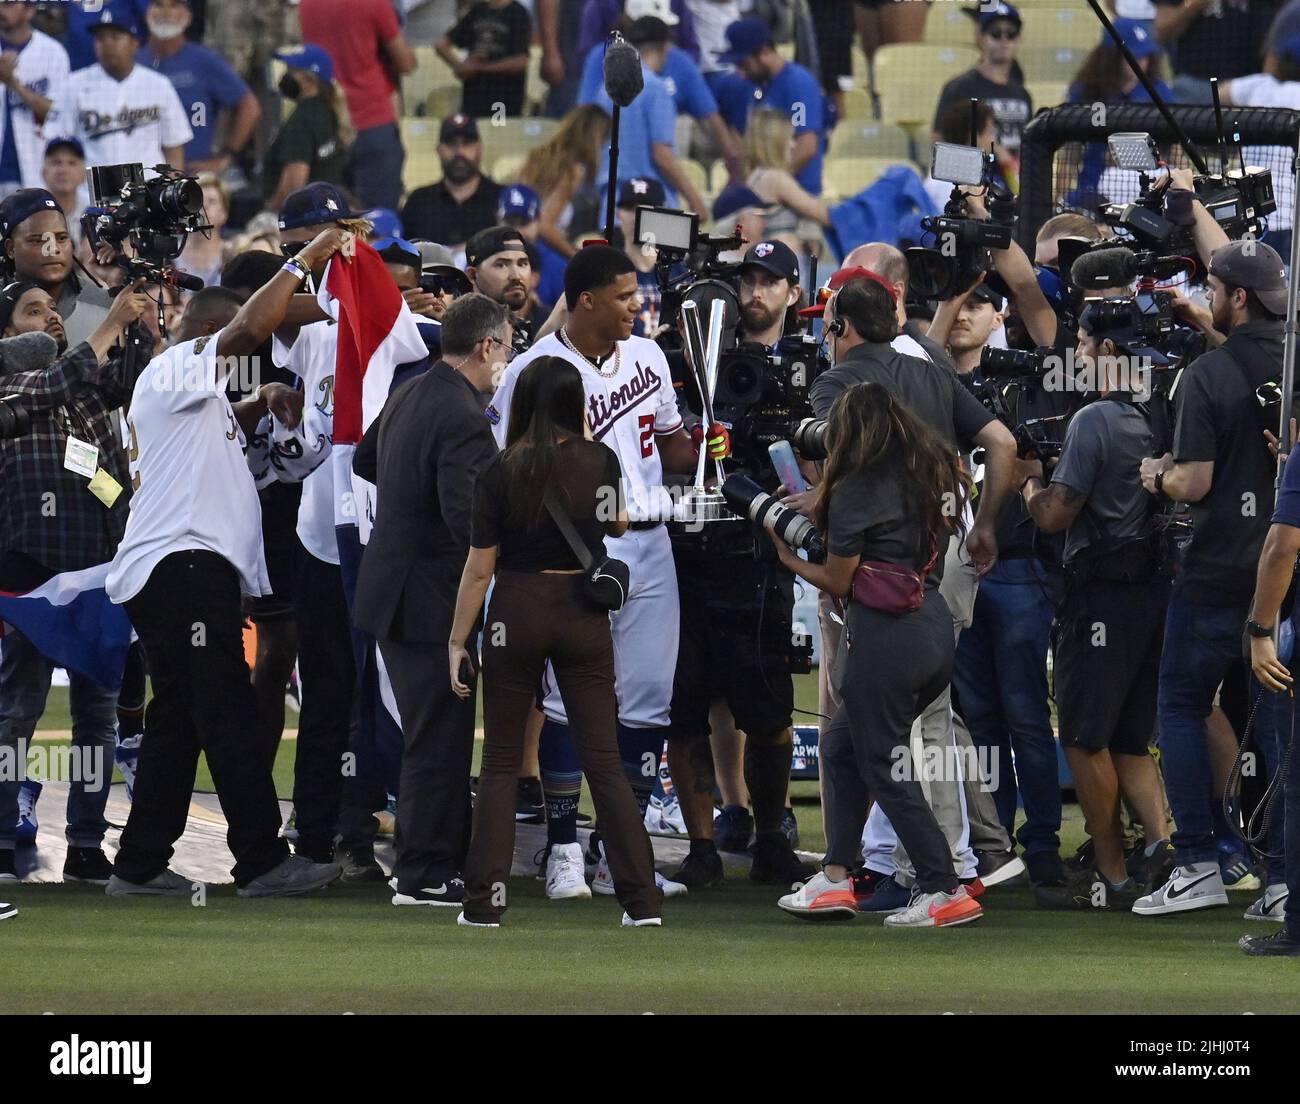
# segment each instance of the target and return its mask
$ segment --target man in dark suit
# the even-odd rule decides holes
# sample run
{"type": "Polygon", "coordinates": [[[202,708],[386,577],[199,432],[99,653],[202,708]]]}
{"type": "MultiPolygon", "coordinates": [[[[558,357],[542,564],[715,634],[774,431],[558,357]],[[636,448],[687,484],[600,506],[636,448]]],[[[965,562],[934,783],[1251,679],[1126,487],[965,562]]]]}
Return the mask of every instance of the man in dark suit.
{"type": "Polygon", "coordinates": [[[478,473],[497,451],[480,394],[491,391],[494,372],[499,373],[511,351],[512,330],[507,309],[479,293],[460,297],[443,316],[441,361],[394,392],[358,448],[355,469],[378,485],[375,525],[361,563],[354,609],[356,627],[375,635],[390,676],[402,722],[404,745],[397,816],[394,904],[460,906],[463,900],[462,865],[468,845],[471,817],[469,784],[475,716],[474,699],[462,700],[453,693],[445,673],[445,657],[459,582],[469,550],[472,497],[478,473]]]}

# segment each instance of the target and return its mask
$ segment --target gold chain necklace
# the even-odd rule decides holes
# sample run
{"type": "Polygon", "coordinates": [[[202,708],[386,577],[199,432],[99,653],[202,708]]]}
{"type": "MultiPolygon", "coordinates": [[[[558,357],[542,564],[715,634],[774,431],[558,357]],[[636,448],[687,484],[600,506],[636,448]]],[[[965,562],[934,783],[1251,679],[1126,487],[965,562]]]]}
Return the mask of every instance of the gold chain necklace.
{"type": "Polygon", "coordinates": [[[607,358],[606,365],[612,360],[614,370],[610,371],[593,361],[579,350],[567,333],[567,327],[560,327],[559,336],[562,343],[576,355],[580,357],[604,378],[609,379],[618,375],[621,368],[621,352],[616,341],[612,358],[607,358]]]}

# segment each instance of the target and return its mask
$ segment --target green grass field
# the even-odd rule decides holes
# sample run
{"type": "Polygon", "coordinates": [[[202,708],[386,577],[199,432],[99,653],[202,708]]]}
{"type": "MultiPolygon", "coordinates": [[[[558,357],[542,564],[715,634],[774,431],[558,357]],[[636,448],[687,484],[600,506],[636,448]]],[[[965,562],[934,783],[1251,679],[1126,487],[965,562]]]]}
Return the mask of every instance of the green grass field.
{"type": "MultiPolygon", "coordinates": [[[[384,887],[340,888],[294,901],[240,901],[231,886],[211,890],[202,908],[185,900],[110,900],[91,887],[34,885],[4,887],[3,897],[20,905],[20,916],[0,926],[0,1012],[111,1013],[655,1012],[1092,1013],[1300,1013],[1300,961],[1245,958],[1235,946],[1240,934],[1273,929],[1239,919],[1252,895],[1234,893],[1231,907],[1204,914],[1145,921],[1128,914],[1088,916],[1039,912],[1028,889],[994,889],[984,899],[987,915],[976,924],[944,931],[891,931],[869,916],[838,924],[810,924],[785,916],[774,905],[780,889],[752,886],[739,870],[720,888],[667,903],[663,929],[622,930],[616,901],[548,902],[535,879],[512,880],[513,907],[500,931],[457,928],[454,909],[394,909],[384,887]]],[[[815,784],[797,784],[794,793],[805,848],[822,846],[815,784]]],[[[288,794],[294,744],[286,740],[275,771],[281,794],[288,794]]],[[[1071,852],[1083,836],[1076,809],[1069,806],[1062,847],[1071,852]]],[[[66,698],[52,700],[48,728],[66,728],[66,698]]]]}

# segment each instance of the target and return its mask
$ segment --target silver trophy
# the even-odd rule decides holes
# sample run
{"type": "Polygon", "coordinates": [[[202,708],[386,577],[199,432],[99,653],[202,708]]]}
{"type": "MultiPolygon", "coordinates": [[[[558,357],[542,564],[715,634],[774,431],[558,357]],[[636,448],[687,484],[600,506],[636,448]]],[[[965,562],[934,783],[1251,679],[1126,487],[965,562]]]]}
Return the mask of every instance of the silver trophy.
{"type": "MultiPolygon", "coordinates": [[[[684,342],[687,361],[694,375],[701,399],[705,430],[714,423],[713,398],[716,386],[725,313],[723,301],[715,299],[711,305],[707,342],[701,327],[700,311],[697,302],[689,301],[682,304],[681,311],[684,327],[684,342]]],[[[741,520],[727,505],[719,488],[725,477],[722,461],[715,460],[717,485],[711,489],[705,485],[708,462],[707,448],[702,444],[698,460],[694,486],[681,498],[674,511],[674,520],[681,523],[694,524],[741,520]]]]}

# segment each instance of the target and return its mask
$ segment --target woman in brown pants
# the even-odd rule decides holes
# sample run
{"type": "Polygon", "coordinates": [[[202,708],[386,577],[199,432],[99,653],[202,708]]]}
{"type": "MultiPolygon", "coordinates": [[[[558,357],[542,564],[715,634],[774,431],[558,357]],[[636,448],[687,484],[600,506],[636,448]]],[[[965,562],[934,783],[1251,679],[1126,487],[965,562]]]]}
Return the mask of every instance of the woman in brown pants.
{"type": "Polygon", "coordinates": [[[549,491],[597,560],[602,559],[604,535],[621,535],[628,525],[618,492],[622,473],[614,451],[586,437],[585,390],[579,369],[559,357],[540,357],[520,374],[512,401],[507,446],[480,474],[475,493],[470,553],[461,581],[449,648],[450,676],[455,693],[466,698],[471,692],[461,666],[471,661],[466,647],[492,577],[497,576],[485,627],[483,660],[485,737],[465,879],[466,897],[459,924],[499,927],[514,850],[516,787],[527,721],[549,659],[565,704],[575,745],[593,798],[625,926],[659,926],[663,896],[655,883],[652,848],[618,751],[614,654],[608,613],[585,598],[581,564],[546,510],[543,499],[549,491]]]}

